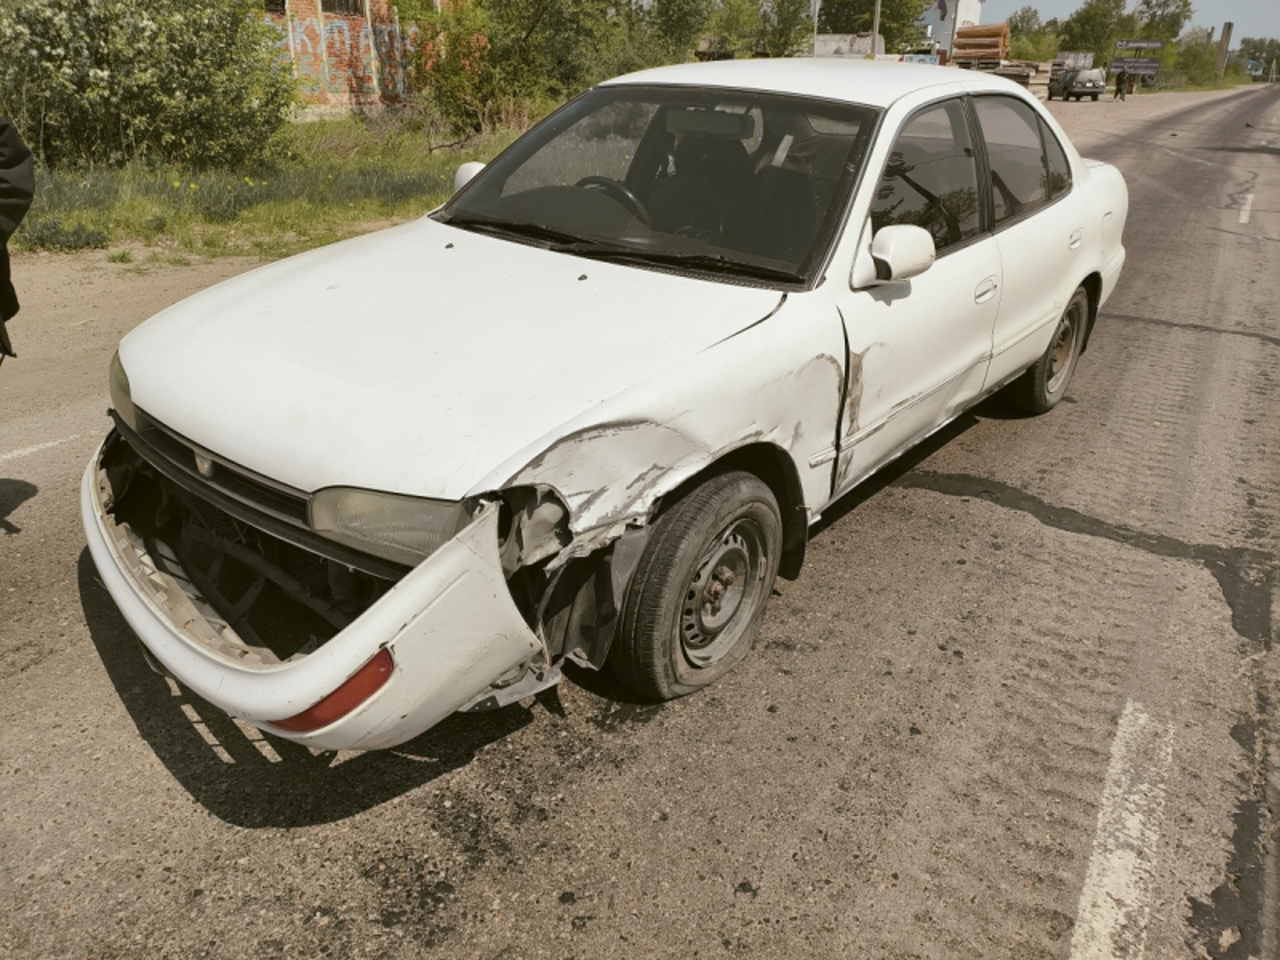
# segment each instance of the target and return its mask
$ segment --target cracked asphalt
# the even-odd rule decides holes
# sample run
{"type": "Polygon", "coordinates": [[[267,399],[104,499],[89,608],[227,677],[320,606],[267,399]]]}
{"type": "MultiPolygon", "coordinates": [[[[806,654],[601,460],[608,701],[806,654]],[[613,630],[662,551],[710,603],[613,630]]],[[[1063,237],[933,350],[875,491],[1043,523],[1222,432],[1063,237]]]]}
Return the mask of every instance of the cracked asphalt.
{"type": "Polygon", "coordinates": [[[1078,369],[1067,402],[1045,418],[1017,419],[986,403],[841,501],[816,529],[802,579],[780,585],[753,656],[707,693],[663,706],[637,705],[598,676],[576,671],[555,691],[491,714],[455,717],[397,751],[319,755],[243,727],[147,669],[86,554],[77,513],[78,475],[104,430],[106,364],[120,335],[166,305],[253,264],[225,259],[178,269],[111,265],[101,254],[17,256],[14,267],[25,310],[10,328],[21,357],[0,370],[0,857],[0,956],[20,958],[528,957],[1197,958],[1280,958],[1280,868],[1276,854],[1279,677],[1275,657],[1280,545],[1280,88],[1051,105],[1083,152],[1121,166],[1131,189],[1127,269],[1078,369]]]}

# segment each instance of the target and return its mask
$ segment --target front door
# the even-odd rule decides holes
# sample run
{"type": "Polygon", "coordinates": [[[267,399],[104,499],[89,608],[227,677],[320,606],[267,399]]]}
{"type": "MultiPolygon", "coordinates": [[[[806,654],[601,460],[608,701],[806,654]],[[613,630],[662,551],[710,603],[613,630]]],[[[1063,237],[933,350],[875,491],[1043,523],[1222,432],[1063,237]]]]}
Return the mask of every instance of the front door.
{"type": "Polygon", "coordinates": [[[865,229],[873,232],[894,223],[920,226],[932,233],[939,256],[931,268],[912,280],[844,292],[839,303],[849,342],[850,383],[841,426],[835,494],[843,493],[883,464],[942,425],[981,391],[988,367],[993,330],[1002,294],[1001,257],[995,239],[983,229],[976,157],[963,98],[959,97],[924,107],[908,119],[896,139],[865,229]]]}

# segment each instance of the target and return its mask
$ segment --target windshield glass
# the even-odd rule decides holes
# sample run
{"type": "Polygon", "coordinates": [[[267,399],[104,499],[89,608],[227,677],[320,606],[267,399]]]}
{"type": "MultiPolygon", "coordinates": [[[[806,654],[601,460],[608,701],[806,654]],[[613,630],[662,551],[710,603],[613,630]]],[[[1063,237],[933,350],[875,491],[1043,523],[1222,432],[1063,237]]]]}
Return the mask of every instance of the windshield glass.
{"type": "Polygon", "coordinates": [[[869,108],[778,94],[701,88],[618,86],[596,88],[539,124],[486,168],[434,217],[460,227],[535,243],[583,256],[775,283],[807,284],[822,263],[863,163],[878,111],[869,108]]]}

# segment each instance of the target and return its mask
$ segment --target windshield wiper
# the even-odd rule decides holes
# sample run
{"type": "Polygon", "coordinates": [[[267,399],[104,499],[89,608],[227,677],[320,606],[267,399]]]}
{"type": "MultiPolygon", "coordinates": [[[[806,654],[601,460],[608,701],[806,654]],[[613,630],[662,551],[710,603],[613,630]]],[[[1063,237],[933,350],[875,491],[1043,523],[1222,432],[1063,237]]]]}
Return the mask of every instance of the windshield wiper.
{"type": "Polygon", "coordinates": [[[804,279],[795,272],[736,260],[720,255],[702,253],[655,250],[597,240],[560,230],[538,223],[505,220],[466,213],[450,213],[436,217],[443,223],[488,234],[514,236],[546,242],[552,251],[609,261],[679,267],[770,282],[801,283],[804,279]]]}
{"type": "Polygon", "coordinates": [[[466,229],[470,229],[491,234],[515,236],[544,241],[555,245],[574,245],[579,244],[590,245],[592,241],[577,235],[552,228],[543,224],[499,219],[464,213],[449,213],[436,218],[444,223],[466,229]]]}
{"type": "Polygon", "coordinates": [[[552,246],[553,251],[570,253],[593,259],[642,263],[680,267],[765,281],[788,283],[802,283],[804,278],[796,272],[728,258],[722,255],[688,252],[649,250],[623,245],[608,245],[593,241],[552,246]]]}

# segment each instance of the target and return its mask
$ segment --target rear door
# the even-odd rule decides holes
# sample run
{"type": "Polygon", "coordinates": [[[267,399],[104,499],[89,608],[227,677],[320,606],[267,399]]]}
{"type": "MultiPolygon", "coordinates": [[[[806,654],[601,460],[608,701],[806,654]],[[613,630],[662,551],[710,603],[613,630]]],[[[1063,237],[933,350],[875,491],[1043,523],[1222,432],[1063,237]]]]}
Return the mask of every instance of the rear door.
{"type": "Polygon", "coordinates": [[[993,222],[1003,278],[1003,292],[994,326],[988,387],[997,385],[1033,363],[1047,348],[1049,339],[1083,273],[1082,260],[1087,241],[1084,211],[1072,199],[1071,171],[1062,147],[1031,105],[1011,96],[986,95],[973,98],[974,109],[985,146],[986,165],[993,207],[993,222]]]}

